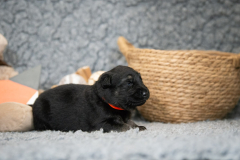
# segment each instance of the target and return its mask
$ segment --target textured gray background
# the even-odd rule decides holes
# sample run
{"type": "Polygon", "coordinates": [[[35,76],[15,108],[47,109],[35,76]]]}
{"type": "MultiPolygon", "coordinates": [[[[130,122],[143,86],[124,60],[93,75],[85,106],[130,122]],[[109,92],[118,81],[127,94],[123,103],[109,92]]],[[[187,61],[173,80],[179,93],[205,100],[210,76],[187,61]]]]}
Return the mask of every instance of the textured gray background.
{"type": "Polygon", "coordinates": [[[36,65],[41,64],[43,68],[41,78],[41,88],[46,89],[55,84],[65,75],[76,71],[80,66],[89,65],[93,71],[104,70],[110,69],[118,64],[127,64],[125,59],[119,51],[116,43],[118,36],[124,36],[131,42],[138,47],[142,47],[160,49],[210,49],[238,53],[240,52],[240,0],[201,0],[197,1],[193,0],[103,0],[96,1],[92,0],[43,0],[39,1],[29,0],[0,0],[0,32],[9,40],[9,45],[5,53],[5,60],[12,65],[17,71],[21,72],[36,65]]]}
{"type": "MultiPolygon", "coordinates": [[[[118,64],[127,64],[124,58],[118,50],[116,42],[119,36],[124,36],[131,42],[138,47],[161,49],[211,49],[239,53],[240,49],[240,0],[234,0],[208,0],[147,0],[104,0],[99,1],[87,0],[69,0],[65,1],[55,0],[50,1],[44,0],[40,1],[28,0],[0,0],[0,32],[9,40],[9,45],[5,53],[5,60],[20,72],[40,64],[43,68],[41,80],[41,88],[46,89],[55,84],[65,75],[74,72],[80,67],[88,64],[93,71],[107,70],[118,64]]],[[[239,159],[240,139],[240,128],[239,124],[240,110],[239,105],[230,116],[232,120],[201,122],[186,124],[180,124],[146,123],[147,131],[138,133],[135,129],[122,133],[115,133],[103,134],[99,131],[91,134],[79,131],[75,133],[67,132],[67,133],[47,131],[43,132],[7,133],[0,133],[0,159],[95,159],[239,159]]]]}

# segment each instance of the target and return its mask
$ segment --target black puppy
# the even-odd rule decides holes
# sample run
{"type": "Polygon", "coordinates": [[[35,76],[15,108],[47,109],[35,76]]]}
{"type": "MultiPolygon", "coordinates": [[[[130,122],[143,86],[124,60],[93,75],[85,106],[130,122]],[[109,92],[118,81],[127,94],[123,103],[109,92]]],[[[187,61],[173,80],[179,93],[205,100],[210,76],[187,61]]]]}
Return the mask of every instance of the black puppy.
{"type": "Polygon", "coordinates": [[[118,66],[113,69],[101,75],[98,81],[93,86],[85,85],[79,85],[73,84],[63,85],[46,91],[41,94],[33,105],[33,112],[34,126],[36,130],[49,130],[72,131],[80,130],[89,132],[102,129],[104,132],[117,131],[125,131],[137,127],[141,130],[145,130],[145,126],[137,126],[134,122],[130,120],[132,110],[136,109],[136,107],[144,104],[149,97],[149,91],[142,81],[140,74],[131,68],[124,66],[118,66]]]}

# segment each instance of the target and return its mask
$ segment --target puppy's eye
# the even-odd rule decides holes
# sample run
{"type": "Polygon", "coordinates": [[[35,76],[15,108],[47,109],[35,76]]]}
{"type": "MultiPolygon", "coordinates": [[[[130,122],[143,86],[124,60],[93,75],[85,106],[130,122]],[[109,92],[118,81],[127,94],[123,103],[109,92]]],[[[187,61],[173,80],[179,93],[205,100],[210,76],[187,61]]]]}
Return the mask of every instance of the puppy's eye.
{"type": "Polygon", "coordinates": [[[127,86],[132,86],[133,84],[133,82],[127,82],[127,86]]]}

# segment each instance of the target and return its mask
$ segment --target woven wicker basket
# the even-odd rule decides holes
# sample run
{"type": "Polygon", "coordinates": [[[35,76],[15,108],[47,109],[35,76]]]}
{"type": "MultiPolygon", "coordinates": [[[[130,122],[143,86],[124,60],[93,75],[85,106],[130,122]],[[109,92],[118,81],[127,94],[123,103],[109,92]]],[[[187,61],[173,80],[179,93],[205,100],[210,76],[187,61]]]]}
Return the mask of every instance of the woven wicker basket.
{"type": "Polygon", "coordinates": [[[240,55],[230,53],[215,51],[185,50],[164,50],[142,49],[137,49],[124,38],[120,37],[118,40],[118,46],[128,62],[129,66],[140,72],[144,82],[150,91],[150,99],[143,105],[138,108],[141,114],[149,121],[156,121],[176,123],[187,122],[193,122],[195,121],[220,119],[222,118],[235,107],[240,97],[240,70],[238,69],[240,66],[240,55]]]}

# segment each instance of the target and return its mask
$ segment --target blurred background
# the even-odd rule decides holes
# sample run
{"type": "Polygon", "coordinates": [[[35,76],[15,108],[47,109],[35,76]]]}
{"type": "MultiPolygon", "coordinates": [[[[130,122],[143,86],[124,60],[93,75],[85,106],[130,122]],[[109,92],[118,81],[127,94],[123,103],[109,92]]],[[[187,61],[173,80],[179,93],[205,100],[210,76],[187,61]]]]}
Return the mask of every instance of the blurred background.
{"type": "Polygon", "coordinates": [[[47,89],[59,82],[61,78],[68,74],[75,72],[79,68],[86,65],[90,66],[92,72],[102,70],[108,70],[117,65],[127,65],[126,61],[123,55],[119,52],[117,44],[117,37],[123,36],[136,46],[142,48],[150,48],[166,50],[194,49],[209,50],[216,50],[236,53],[240,52],[240,0],[129,0],[37,0],[0,0],[0,33],[4,35],[8,41],[8,46],[4,54],[5,61],[11,65],[20,73],[25,70],[41,64],[42,68],[40,89],[47,89]]]}

